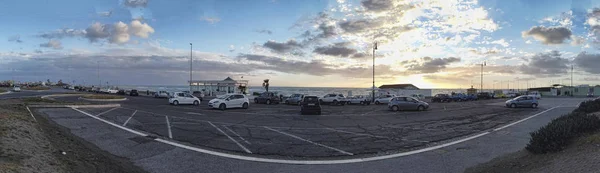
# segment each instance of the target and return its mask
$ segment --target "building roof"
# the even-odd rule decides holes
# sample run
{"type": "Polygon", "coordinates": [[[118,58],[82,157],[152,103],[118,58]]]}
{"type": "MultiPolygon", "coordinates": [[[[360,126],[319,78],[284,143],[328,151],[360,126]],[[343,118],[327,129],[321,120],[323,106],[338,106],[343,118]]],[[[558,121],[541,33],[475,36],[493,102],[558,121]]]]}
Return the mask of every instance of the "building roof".
{"type": "Polygon", "coordinates": [[[555,87],[539,87],[537,88],[530,88],[527,90],[531,91],[535,91],[546,92],[551,92],[551,89],[555,87]]]}
{"type": "Polygon", "coordinates": [[[382,85],[378,88],[383,89],[419,89],[419,88],[411,84],[390,84],[388,85],[382,85]]]}
{"type": "Polygon", "coordinates": [[[223,80],[225,81],[234,81],[232,78],[228,77],[223,80]]]}

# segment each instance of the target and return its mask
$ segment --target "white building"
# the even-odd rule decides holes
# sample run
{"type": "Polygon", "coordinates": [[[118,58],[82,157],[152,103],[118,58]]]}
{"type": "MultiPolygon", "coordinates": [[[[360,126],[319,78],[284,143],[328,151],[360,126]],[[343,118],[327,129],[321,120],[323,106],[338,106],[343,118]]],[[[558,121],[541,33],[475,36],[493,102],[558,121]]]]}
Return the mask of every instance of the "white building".
{"type": "Polygon", "coordinates": [[[234,80],[228,76],[225,80],[196,80],[188,81],[190,86],[190,90],[193,92],[200,92],[207,96],[216,96],[231,93],[237,93],[248,94],[248,80],[234,80]]]}

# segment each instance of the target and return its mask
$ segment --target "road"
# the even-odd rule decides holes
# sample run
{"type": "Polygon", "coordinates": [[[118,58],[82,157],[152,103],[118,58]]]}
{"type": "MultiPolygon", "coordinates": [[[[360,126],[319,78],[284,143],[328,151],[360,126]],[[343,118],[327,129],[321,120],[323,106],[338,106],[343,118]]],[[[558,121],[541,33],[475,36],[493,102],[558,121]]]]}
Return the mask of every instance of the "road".
{"type": "MultiPolygon", "coordinates": [[[[324,116],[300,116],[296,106],[282,105],[253,105],[247,110],[242,109],[222,111],[213,110],[203,107],[166,105],[166,100],[143,97],[129,97],[129,101],[121,102],[122,107],[97,109],[83,108],[78,110],[68,109],[36,109],[61,125],[71,129],[73,133],[116,155],[128,158],[141,167],[152,172],[360,172],[461,172],[466,168],[489,160],[502,154],[522,149],[528,141],[528,133],[554,118],[572,110],[582,99],[556,98],[541,100],[540,109],[509,109],[499,106],[497,101],[433,104],[431,110],[424,112],[389,112],[382,106],[324,106],[324,116]],[[143,137],[106,124],[94,118],[149,135],[143,137]],[[504,129],[506,125],[528,117],[532,118],[504,129]],[[320,165],[297,165],[307,163],[320,165]]],[[[76,97],[65,97],[64,100],[79,101],[76,97]]]]}

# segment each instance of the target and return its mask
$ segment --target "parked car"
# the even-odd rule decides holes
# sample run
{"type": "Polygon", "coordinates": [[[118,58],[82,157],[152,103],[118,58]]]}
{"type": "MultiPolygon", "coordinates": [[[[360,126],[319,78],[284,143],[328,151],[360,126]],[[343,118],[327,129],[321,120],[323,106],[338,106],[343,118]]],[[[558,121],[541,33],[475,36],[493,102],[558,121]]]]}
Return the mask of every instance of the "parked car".
{"type": "Polygon", "coordinates": [[[514,98],[520,96],[520,94],[516,93],[510,93],[506,94],[506,97],[510,98],[514,98]]]}
{"type": "Polygon", "coordinates": [[[525,95],[523,95],[509,100],[505,102],[506,107],[514,108],[519,107],[526,107],[537,108],[538,104],[539,104],[535,96],[525,95]]]}
{"type": "Polygon", "coordinates": [[[346,99],[344,95],[342,94],[328,94],[319,99],[319,100],[321,103],[325,103],[333,105],[345,105],[346,101],[346,99]]]}
{"type": "Polygon", "coordinates": [[[208,104],[209,107],[214,109],[219,108],[217,109],[224,110],[230,108],[240,108],[247,109],[249,106],[249,100],[245,95],[241,94],[226,94],[218,97],[209,101],[208,104]]]}
{"type": "Polygon", "coordinates": [[[347,98],[346,97],[347,103],[348,104],[355,104],[366,105],[370,105],[370,100],[365,96],[357,95],[359,96],[355,96],[347,98]]]}
{"type": "Polygon", "coordinates": [[[302,101],[304,97],[304,94],[294,94],[292,95],[286,99],[284,103],[287,104],[291,104],[300,105],[300,104],[302,101]]]}
{"type": "Polygon", "coordinates": [[[301,111],[300,111],[302,115],[309,113],[314,113],[320,115],[321,115],[321,105],[318,97],[316,96],[305,96],[301,102],[301,111]]]}
{"type": "Polygon", "coordinates": [[[451,96],[452,101],[459,102],[464,101],[468,101],[467,95],[466,94],[458,93],[459,94],[455,94],[451,96]]]}
{"type": "Polygon", "coordinates": [[[506,95],[502,93],[494,93],[493,98],[506,98],[506,95]]]}
{"type": "Polygon", "coordinates": [[[384,95],[379,97],[374,100],[376,101],[374,101],[376,105],[383,104],[387,104],[389,103],[391,99],[395,97],[395,95],[391,95],[387,94],[389,95],[384,95]]]}
{"type": "Polygon", "coordinates": [[[258,104],[260,103],[271,104],[279,104],[281,101],[280,96],[273,92],[264,92],[259,95],[259,96],[254,98],[254,102],[258,104]]]}
{"type": "Polygon", "coordinates": [[[125,93],[126,95],[125,90],[118,90],[117,94],[120,95],[125,95],[125,93]]]}
{"type": "Polygon", "coordinates": [[[480,94],[479,92],[477,96],[478,98],[479,99],[492,99],[493,97],[493,95],[491,93],[487,92],[480,92],[480,94]]]}
{"type": "Polygon", "coordinates": [[[587,97],[594,97],[594,94],[593,93],[589,93],[588,92],[587,97]]]}
{"type": "Polygon", "coordinates": [[[14,92],[20,92],[21,90],[22,89],[18,86],[14,86],[12,90],[14,92]]]}
{"type": "Polygon", "coordinates": [[[452,100],[452,98],[447,94],[437,94],[432,98],[431,102],[451,102],[452,100]]]}
{"type": "Polygon", "coordinates": [[[478,100],[477,95],[473,94],[469,94],[468,96],[467,94],[467,100],[471,101],[478,100]]]}
{"type": "Polygon", "coordinates": [[[392,99],[391,99],[389,103],[388,104],[388,108],[393,111],[406,110],[414,110],[421,111],[426,110],[429,108],[429,104],[412,97],[396,97],[392,99]]]}
{"type": "Polygon", "coordinates": [[[186,104],[188,104],[199,105],[201,102],[198,98],[188,93],[180,92],[176,92],[169,96],[169,103],[173,105],[186,104]]]}
{"type": "Polygon", "coordinates": [[[135,90],[131,90],[129,93],[130,96],[139,96],[139,95],[138,91],[134,89],[135,90]]]}
{"type": "Polygon", "coordinates": [[[532,96],[539,100],[540,98],[541,100],[541,94],[537,92],[534,92],[530,93],[527,95],[532,96]]]}
{"type": "Polygon", "coordinates": [[[106,91],[106,93],[110,94],[114,94],[118,93],[119,90],[110,88],[109,87],[106,91]]]}
{"type": "Polygon", "coordinates": [[[425,99],[425,97],[421,94],[412,94],[411,97],[421,100],[425,99]]]}
{"type": "Polygon", "coordinates": [[[157,98],[167,98],[169,97],[169,93],[166,91],[159,91],[155,93],[154,92],[154,97],[157,98]]]}

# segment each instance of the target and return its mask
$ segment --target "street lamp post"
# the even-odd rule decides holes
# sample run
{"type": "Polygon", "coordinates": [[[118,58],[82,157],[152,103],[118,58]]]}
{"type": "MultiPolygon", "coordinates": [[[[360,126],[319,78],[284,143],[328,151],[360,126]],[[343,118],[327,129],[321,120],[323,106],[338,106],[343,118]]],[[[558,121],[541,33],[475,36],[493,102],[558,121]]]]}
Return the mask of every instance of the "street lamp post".
{"type": "Polygon", "coordinates": [[[192,92],[192,66],[193,62],[192,51],[192,43],[190,43],[190,75],[189,88],[191,94],[192,92]]]}
{"type": "Polygon", "coordinates": [[[575,96],[574,95],[573,91],[574,92],[573,88],[574,90],[573,81],[573,75],[574,67],[572,63],[571,70],[571,96],[575,96]]]}
{"type": "Polygon", "coordinates": [[[99,61],[97,61],[97,75],[99,82],[99,86],[97,87],[101,88],[101,83],[102,83],[100,78],[99,69],[99,61]]]}
{"type": "Polygon", "coordinates": [[[481,91],[479,92],[483,92],[483,67],[486,66],[486,62],[484,61],[485,62],[481,64],[481,80],[480,87],[481,91]]]}
{"type": "Polygon", "coordinates": [[[373,76],[372,93],[372,102],[375,102],[375,76],[374,78],[375,74],[375,50],[377,50],[377,42],[374,43],[373,52],[373,76]]]}

